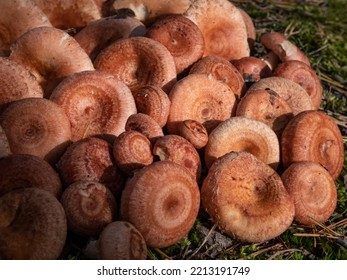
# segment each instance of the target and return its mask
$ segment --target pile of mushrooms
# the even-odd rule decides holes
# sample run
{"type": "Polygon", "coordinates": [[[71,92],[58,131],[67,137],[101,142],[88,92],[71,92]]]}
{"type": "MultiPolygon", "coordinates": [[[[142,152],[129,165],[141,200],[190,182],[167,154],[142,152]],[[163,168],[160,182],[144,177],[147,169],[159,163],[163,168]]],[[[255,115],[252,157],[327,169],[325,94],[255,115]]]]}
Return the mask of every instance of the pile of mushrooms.
{"type": "Polygon", "coordinates": [[[344,158],[344,149],[340,130],[332,118],[319,109],[322,98],[322,85],[304,53],[282,34],[272,31],[261,35],[260,42],[269,53],[263,57],[251,56],[256,38],[254,25],[248,14],[227,0],[136,1],[2,0],[0,4],[0,84],[0,259],[49,259],[64,258],[72,237],[84,240],[85,254],[91,258],[106,259],[147,259],[147,248],[162,248],[175,244],[187,236],[199,214],[205,211],[222,232],[243,242],[264,242],[283,234],[294,222],[310,226],[327,221],[336,208],[337,194],[334,182],[341,172],[344,158]]]}

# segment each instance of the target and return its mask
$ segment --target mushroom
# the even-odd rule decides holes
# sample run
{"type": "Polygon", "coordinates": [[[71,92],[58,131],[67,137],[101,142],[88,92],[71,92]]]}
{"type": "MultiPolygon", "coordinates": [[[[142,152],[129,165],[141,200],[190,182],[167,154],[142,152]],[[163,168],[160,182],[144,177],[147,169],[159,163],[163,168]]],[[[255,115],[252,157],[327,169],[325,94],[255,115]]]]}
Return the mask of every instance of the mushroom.
{"type": "Polygon", "coordinates": [[[0,159],[7,156],[11,154],[11,152],[7,138],[7,137],[3,129],[0,124],[0,159]]]}
{"type": "Polygon", "coordinates": [[[281,177],[284,185],[291,196],[294,200],[295,210],[295,221],[305,225],[314,225],[317,223],[324,223],[331,216],[335,209],[337,202],[337,191],[333,179],[329,173],[324,167],[317,163],[305,161],[301,162],[297,162],[290,165],[284,172],[281,177]]]}
{"type": "Polygon", "coordinates": [[[274,169],[276,169],[280,160],[280,151],[279,142],[275,133],[269,126],[259,121],[250,119],[243,117],[233,117],[226,120],[219,125],[210,133],[208,142],[205,148],[205,157],[206,167],[210,168],[213,162],[218,158],[230,152],[248,152],[252,154],[260,160],[269,165],[274,169]]]}
{"type": "Polygon", "coordinates": [[[68,229],[78,235],[83,236],[98,236],[106,225],[110,224],[115,219],[116,213],[116,202],[114,197],[108,188],[98,182],[92,181],[80,181],[74,183],[64,190],[61,198],[61,202],[66,214],[68,229]]]}
{"type": "Polygon", "coordinates": [[[241,99],[237,107],[236,116],[241,116],[260,121],[266,124],[272,128],[278,137],[280,137],[284,128],[291,118],[293,118],[293,113],[291,108],[285,100],[279,96],[276,92],[269,89],[260,89],[252,91],[241,99]]]}
{"type": "Polygon", "coordinates": [[[193,120],[183,120],[185,121],[181,122],[178,128],[178,135],[179,135],[188,140],[196,149],[200,149],[206,146],[206,145],[208,141],[208,133],[206,129],[200,122],[193,120]]]}
{"type": "Polygon", "coordinates": [[[190,70],[189,74],[205,74],[210,75],[217,80],[229,86],[238,99],[245,93],[246,89],[245,81],[240,73],[228,60],[221,57],[215,56],[206,56],[194,64],[190,70]]]}
{"type": "Polygon", "coordinates": [[[236,99],[232,89],[224,83],[219,82],[210,75],[200,74],[190,74],[176,83],[169,95],[171,102],[170,112],[167,123],[168,131],[172,134],[177,134],[180,123],[188,119],[196,120],[204,125],[208,132],[212,131],[219,123],[229,118],[234,114],[236,99]]]}
{"type": "Polygon", "coordinates": [[[201,193],[202,205],[215,223],[220,227],[223,232],[242,241],[249,242],[264,242],[278,236],[288,229],[292,223],[294,216],[294,204],[292,199],[284,187],[280,177],[274,170],[251,154],[246,152],[232,152],[224,155],[217,159],[209,170],[208,174],[203,183],[201,193]]]}
{"type": "Polygon", "coordinates": [[[287,125],[283,131],[281,141],[282,161],[285,168],[294,162],[305,161],[310,161],[318,163],[328,170],[334,180],[338,177],[342,169],[344,160],[344,149],[342,137],[340,130],[334,120],[325,113],[320,111],[305,111],[294,117],[287,125]]]}
{"type": "Polygon", "coordinates": [[[127,182],[121,198],[121,214],[124,219],[134,225],[143,236],[146,242],[147,246],[159,248],[166,247],[174,244],[186,236],[192,227],[198,214],[200,199],[199,187],[195,179],[186,168],[176,163],[169,161],[159,161],[141,169],[127,182]]]}
{"type": "Polygon", "coordinates": [[[4,130],[7,137],[12,154],[28,154],[37,156],[44,159],[50,163],[55,163],[65,150],[70,143],[71,133],[70,123],[66,115],[63,110],[53,102],[42,98],[26,98],[12,102],[0,116],[0,124],[4,130]]]}
{"type": "Polygon", "coordinates": [[[73,38],[64,31],[51,27],[38,27],[30,30],[23,34],[11,47],[12,53],[11,51],[10,59],[25,66],[35,77],[43,88],[45,93],[45,97],[49,97],[52,91],[57,84],[66,77],[74,73],[89,70],[94,70],[93,64],[88,56],[85,52],[73,38]]]}
{"type": "Polygon", "coordinates": [[[71,124],[72,140],[76,141],[85,137],[99,135],[105,138],[109,138],[113,141],[115,137],[124,131],[126,122],[129,116],[136,113],[136,107],[134,99],[130,90],[124,83],[116,79],[112,75],[96,71],[84,71],[72,75],[63,80],[55,89],[51,95],[50,99],[61,107],[69,118],[71,124]]]}
{"type": "Polygon", "coordinates": [[[204,52],[204,37],[197,25],[186,17],[180,14],[172,14],[170,15],[162,16],[153,23],[149,28],[146,34],[146,36],[159,42],[165,46],[171,53],[174,59],[176,67],[176,72],[180,74],[195,62],[201,58],[204,52]]]}
{"type": "Polygon", "coordinates": [[[126,173],[131,174],[135,171],[143,167],[152,163],[153,159],[151,143],[147,137],[143,134],[133,130],[129,130],[131,131],[126,131],[121,134],[117,138],[114,142],[113,147],[113,153],[115,161],[117,165],[122,171],[126,173]]]}
{"type": "Polygon", "coordinates": [[[86,52],[93,62],[102,49],[106,48],[108,45],[117,40],[122,38],[126,38],[136,36],[144,36],[146,32],[146,27],[140,21],[130,17],[123,18],[111,17],[103,18],[89,24],[77,33],[74,37],[75,39],[86,52]]]}
{"type": "Polygon", "coordinates": [[[11,155],[4,158],[0,159],[0,196],[12,190],[26,188],[36,188],[43,189],[59,199],[62,192],[62,184],[58,175],[51,165],[41,158],[32,155],[18,154],[14,155],[11,155]]]}
{"type": "Polygon", "coordinates": [[[145,37],[133,37],[118,40],[107,47],[99,54],[94,62],[95,68],[113,75],[117,78],[122,81],[134,92],[146,84],[156,85],[162,88],[165,92],[169,91],[176,80],[176,68],[174,60],[171,54],[163,45],[156,41],[145,37]]]}
{"type": "Polygon", "coordinates": [[[10,102],[25,98],[32,97],[43,97],[43,91],[41,87],[36,80],[30,73],[30,72],[21,65],[17,63],[6,58],[0,58],[0,113],[10,102]]]}
{"type": "Polygon", "coordinates": [[[160,127],[164,127],[167,121],[170,109],[171,104],[170,100],[168,96],[159,86],[149,85],[145,85],[137,90],[137,91],[133,93],[138,113],[142,113],[148,115],[154,119],[158,123],[160,127]]]}
{"type": "Polygon", "coordinates": [[[199,27],[203,34],[205,41],[205,47],[204,56],[214,55],[222,57],[229,60],[238,59],[245,56],[249,56],[250,51],[248,46],[246,25],[239,9],[230,2],[226,0],[195,0],[184,14],[184,15],[194,22],[199,27]]]}
{"type": "Polygon", "coordinates": [[[294,44],[287,39],[284,34],[276,32],[269,32],[261,35],[260,40],[263,45],[267,49],[271,50],[274,54],[278,56],[282,62],[293,60],[297,60],[301,61],[309,66],[310,66],[309,60],[303,52],[294,44]]]}
{"type": "Polygon", "coordinates": [[[95,258],[103,260],[145,260],[147,257],[147,247],[144,239],[140,232],[131,224],[125,221],[116,221],[107,225],[103,230],[100,235],[98,240],[94,240],[89,242],[85,250],[85,253],[92,258],[95,259],[95,258]]]}
{"type": "Polygon", "coordinates": [[[155,143],[153,149],[153,154],[158,156],[162,162],[166,160],[172,161],[181,165],[185,167],[198,182],[201,175],[201,161],[198,153],[193,145],[189,141],[182,137],[177,135],[166,135],[158,139],[155,143]]]}
{"type": "Polygon", "coordinates": [[[254,24],[252,19],[248,13],[243,9],[239,7],[238,6],[238,10],[239,10],[241,14],[246,27],[247,37],[247,39],[250,50],[252,50],[255,42],[256,40],[256,32],[254,24]]]}
{"type": "Polygon", "coordinates": [[[314,106],[311,99],[305,90],[301,86],[294,82],[288,79],[279,77],[271,77],[265,78],[260,80],[252,85],[247,91],[246,95],[255,90],[261,89],[265,89],[265,90],[269,89],[276,92],[280,97],[286,101],[291,108],[295,116],[302,111],[313,110],[314,106]]]}
{"type": "Polygon", "coordinates": [[[57,259],[60,255],[63,249],[65,243],[67,232],[67,226],[65,214],[63,207],[53,195],[46,191],[36,188],[24,188],[9,192],[0,197],[0,259],[25,260],[29,260],[34,259],[38,260],[49,259],[57,259]]]}
{"type": "Polygon", "coordinates": [[[142,113],[138,113],[130,116],[127,121],[125,127],[126,131],[133,130],[137,131],[143,134],[153,143],[160,137],[165,135],[164,134],[162,129],[159,125],[153,118],[148,115],[142,113]]]}
{"type": "Polygon", "coordinates": [[[59,171],[64,185],[67,186],[79,181],[97,181],[109,188],[116,198],[119,197],[123,187],[123,175],[115,164],[112,152],[112,146],[107,141],[93,137],[82,139],[70,145],[60,159],[57,165],[59,171]]]}
{"type": "Polygon", "coordinates": [[[286,78],[298,84],[305,89],[307,93],[310,97],[312,101],[314,108],[318,110],[320,106],[322,99],[322,95],[323,89],[320,80],[314,70],[306,64],[300,61],[292,60],[294,61],[288,61],[281,64],[275,69],[274,76],[286,78]]]}

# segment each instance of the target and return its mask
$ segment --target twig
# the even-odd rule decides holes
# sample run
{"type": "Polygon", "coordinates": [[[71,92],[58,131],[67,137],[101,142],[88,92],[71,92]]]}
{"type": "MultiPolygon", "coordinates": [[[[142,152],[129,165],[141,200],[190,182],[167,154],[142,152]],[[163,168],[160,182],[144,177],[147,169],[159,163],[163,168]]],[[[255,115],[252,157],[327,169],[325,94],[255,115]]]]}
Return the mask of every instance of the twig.
{"type": "Polygon", "coordinates": [[[215,224],[214,224],[208,233],[205,237],[203,241],[199,247],[186,259],[190,259],[196,255],[205,244],[210,236],[213,232],[215,229],[217,225],[215,224]]]}

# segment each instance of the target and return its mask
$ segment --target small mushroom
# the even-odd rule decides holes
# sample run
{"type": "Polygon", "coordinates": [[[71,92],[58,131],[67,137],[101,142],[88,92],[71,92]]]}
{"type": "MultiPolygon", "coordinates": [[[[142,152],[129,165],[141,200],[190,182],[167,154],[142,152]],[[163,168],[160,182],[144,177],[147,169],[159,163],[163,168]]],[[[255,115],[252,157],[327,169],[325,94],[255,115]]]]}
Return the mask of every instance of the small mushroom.
{"type": "Polygon", "coordinates": [[[169,95],[171,102],[170,112],[167,123],[168,131],[172,134],[177,134],[180,123],[188,119],[196,120],[204,125],[208,132],[212,131],[219,123],[231,117],[234,113],[236,105],[236,100],[235,95],[229,86],[214,79],[212,75],[198,74],[190,74],[176,83],[169,95]]]}
{"type": "Polygon", "coordinates": [[[70,143],[71,133],[70,123],[66,115],[63,110],[53,102],[42,98],[26,98],[12,102],[0,116],[0,124],[4,130],[7,137],[12,154],[28,154],[37,156],[44,159],[50,163],[55,163],[65,150],[70,143]]]}
{"type": "Polygon", "coordinates": [[[203,34],[205,42],[205,47],[204,56],[214,55],[222,57],[229,60],[238,59],[245,56],[249,56],[250,51],[248,46],[246,25],[239,9],[230,2],[226,0],[195,0],[184,14],[187,17],[195,23],[199,27],[203,34]]]}
{"type": "Polygon", "coordinates": [[[291,163],[302,161],[310,161],[318,163],[328,170],[334,180],[338,177],[342,169],[344,160],[344,147],[341,133],[337,125],[332,118],[325,113],[320,111],[305,111],[294,117],[286,126],[282,134],[281,142],[282,160],[284,167],[288,167],[291,163]]]}
{"type": "Polygon", "coordinates": [[[110,74],[122,81],[134,92],[146,84],[156,85],[162,88],[165,92],[169,91],[176,80],[176,68],[174,60],[171,54],[163,45],[156,41],[145,37],[132,37],[118,40],[107,47],[99,54],[94,62],[95,68],[110,74]]]}
{"type": "Polygon", "coordinates": [[[294,204],[292,199],[286,190],[282,182],[280,177],[274,170],[251,154],[246,152],[231,152],[217,159],[209,170],[208,174],[203,183],[201,191],[202,204],[212,219],[225,233],[242,241],[249,242],[263,242],[269,240],[278,236],[288,229],[292,223],[294,216],[294,204]]]}
{"type": "Polygon", "coordinates": [[[72,140],[76,141],[85,137],[99,135],[105,138],[109,138],[113,141],[116,136],[125,131],[125,125],[129,116],[136,113],[136,105],[132,94],[128,87],[122,82],[116,79],[112,75],[96,71],[84,71],[72,75],[63,80],[55,89],[49,99],[61,106],[71,122],[72,140]]]}
{"type": "Polygon", "coordinates": [[[314,70],[306,64],[300,61],[288,61],[281,64],[275,69],[274,76],[286,78],[298,84],[305,89],[307,93],[310,97],[312,101],[314,108],[318,110],[322,101],[322,95],[323,89],[320,80],[314,70]]]}
{"type": "Polygon", "coordinates": [[[240,73],[228,60],[221,57],[215,56],[206,56],[194,64],[190,70],[189,74],[205,74],[210,75],[217,80],[228,85],[238,99],[245,93],[246,89],[245,81],[240,73]]]}
{"type": "Polygon", "coordinates": [[[143,134],[133,130],[129,130],[131,131],[126,131],[121,134],[117,138],[114,142],[113,147],[113,153],[115,161],[118,167],[124,172],[130,174],[139,169],[152,163],[153,159],[151,143],[147,137],[143,134]]]}
{"type": "Polygon", "coordinates": [[[243,117],[233,117],[226,120],[219,125],[210,133],[208,142],[205,148],[205,160],[207,168],[210,168],[213,162],[218,158],[230,152],[248,152],[252,154],[260,160],[269,165],[274,169],[276,169],[280,160],[280,151],[279,142],[275,133],[269,126],[259,121],[250,119],[243,117]]]}
{"type": "Polygon", "coordinates": [[[200,149],[206,146],[206,145],[208,141],[208,133],[206,129],[200,122],[193,120],[183,120],[185,121],[181,122],[178,128],[178,135],[179,135],[188,140],[196,149],[200,149]]]}
{"type": "Polygon", "coordinates": [[[67,234],[67,224],[64,210],[62,206],[54,196],[48,192],[37,188],[24,188],[9,192],[0,197],[0,259],[25,260],[30,260],[57,259],[60,255],[64,246],[67,234]]]}
{"type": "Polygon", "coordinates": [[[98,236],[106,225],[110,224],[115,219],[116,213],[116,202],[114,197],[108,188],[98,182],[92,181],[80,181],[75,183],[74,183],[64,190],[61,198],[61,202],[66,214],[68,229],[78,235],[83,236],[98,236]]]}
{"type": "Polygon", "coordinates": [[[10,147],[8,142],[7,137],[3,129],[0,124],[0,159],[4,157],[9,156],[11,153],[10,147]]]}
{"type": "Polygon", "coordinates": [[[300,223],[306,225],[314,225],[317,223],[324,223],[331,216],[335,209],[337,202],[337,191],[333,179],[328,171],[322,166],[320,164],[306,161],[307,162],[297,162],[290,165],[284,172],[281,177],[284,185],[291,196],[294,200],[295,210],[295,220],[300,223]]]}
{"type": "Polygon", "coordinates": [[[158,86],[151,85],[147,85],[142,87],[135,92],[133,94],[135,101],[138,113],[142,113],[148,115],[154,119],[158,123],[160,127],[164,127],[167,121],[170,109],[171,103],[169,98],[167,94],[158,86]]]}
{"type": "Polygon", "coordinates": [[[204,52],[204,37],[197,25],[186,17],[180,14],[172,14],[170,15],[162,16],[153,23],[149,28],[146,34],[146,36],[159,42],[165,46],[171,53],[174,59],[177,73],[180,74],[195,62],[201,58],[204,52]]]}
{"type": "Polygon", "coordinates": [[[127,183],[123,192],[121,202],[121,214],[124,219],[134,225],[143,236],[146,242],[147,246],[159,248],[166,247],[174,244],[186,236],[192,227],[197,216],[200,203],[200,196],[198,184],[195,179],[186,168],[176,163],[169,161],[158,161],[138,171],[127,183]]]}
{"type": "Polygon", "coordinates": [[[51,165],[41,158],[32,155],[16,154],[0,159],[0,196],[12,190],[24,188],[37,188],[42,189],[50,193],[59,199],[62,192],[62,184],[58,175],[51,165]]]}

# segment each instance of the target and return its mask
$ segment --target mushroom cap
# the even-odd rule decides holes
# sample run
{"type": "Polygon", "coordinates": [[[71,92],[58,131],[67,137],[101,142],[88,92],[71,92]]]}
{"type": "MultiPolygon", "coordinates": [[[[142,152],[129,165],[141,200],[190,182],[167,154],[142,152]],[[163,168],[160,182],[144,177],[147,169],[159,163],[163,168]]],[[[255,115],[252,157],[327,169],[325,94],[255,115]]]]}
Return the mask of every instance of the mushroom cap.
{"type": "Polygon", "coordinates": [[[342,170],[344,159],[344,147],[341,133],[337,125],[332,118],[325,113],[320,111],[305,111],[296,116],[288,123],[283,132],[281,138],[282,160],[284,167],[288,167],[292,163],[302,161],[310,161],[318,163],[328,170],[334,180],[338,177],[342,170]]]}
{"type": "Polygon", "coordinates": [[[123,186],[123,175],[115,164],[112,152],[112,146],[107,141],[93,137],[89,137],[80,140],[70,145],[60,159],[57,165],[62,180],[65,186],[69,186],[75,182],[90,180],[97,181],[108,187],[115,196],[119,196],[123,186]]]}
{"type": "Polygon", "coordinates": [[[53,102],[43,98],[25,98],[14,102],[9,105],[0,117],[0,124],[3,128],[6,134],[11,150],[13,154],[28,154],[38,156],[53,164],[62,154],[70,143],[71,133],[70,123],[66,115],[63,110],[53,102]]]}
{"type": "Polygon", "coordinates": [[[179,135],[188,140],[196,149],[200,149],[207,145],[208,139],[208,133],[206,129],[200,122],[193,120],[184,120],[184,121],[180,123],[178,130],[178,135],[179,135]]]}
{"type": "Polygon", "coordinates": [[[311,99],[315,109],[319,109],[322,99],[323,88],[322,87],[321,82],[314,70],[306,64],[300,61],[292,60],[294,61],[287,61],[279,65],[275,70],[273,74],[275,76],[286,78],[298,84],[304,88],[311,99]]]}
{"type": "Polygon", "coordinates": [[[281,61],[297,60],[301,61],[309,66],[310,66],[309,60],[305,54],[294,44],[288,40],[284,34],[276,32],[269,32],[261,35],[260,40],[266,49],[269,49],[279,57],[281,61]]]}
{"type": "Polygon", "coordinates": [[[302,111],[313,110],[315,109],[311,99],[305,90],[301,86],[294,82],[288,79],[280,77],[269,77],[260,80],[252,85],[247,91],[246,96],[250,92],[254,90],[263,89],[269,89],[276,92],[280,97],[286,101],[291,108],[295,116],[302,111]]]}
{"type": "Polygon", "coordinates": [[[128,87],[122,82],[112,76],[112,75],[97,71],[86,71],[73,74],[65,79],[56,87],[49,99],[62,107],[69,119],[71,124],[72,140],[76,141],[85,137],[98,135],[111,138],[114,138],[124,131],[126,122],[129,116],[136,113],[136,105],[132,94],[128,87]]]}
{"type": "Polygon", "coordinates": [[[0,259],[14,259],[23,260],[36,259],[40,260],[45,259],[57,259],[61,253],[65,243],[67,232],[67,224],[64,209],[58,200],[52,195],[46,191],[36,188],[27,188],[11,191],[0,197],[0,259]]]}
{"type": "Polygon", "coordinates": [[[249,82],[251,83],[259,81],[261,79],[266,78],[272,76],[272,72],[268,65],[261,59],[253,56],[247,56],[249,57],[244,57],[237,60],[234,60],[231,62],[241,74],[245,82],[249,82]]]}
{"type": "Polygon", "coordinates": [[[196,120],[204,125],[209,132],[221,122],[229,118],[233,115],[236,105],[236,100],[235,95],[227,85],[216,80],[211,75],[199,74],[190,74],[176,83],[169,95],[171,102],[170,112],[167,123],[168,131],[172,134],[177,134],[178,127],[182,121],[189,119],[196,120]]]}
{"type": "Polygon", "coordinates": [[[10,59],[25,66],[36,78],[44,90],[46,96],[49,96],[51,92],[58,83],[66,77],[74,73],[89,70],[95,70],[89,57],[76,41],[75,39],[62,30],[51,27],[38,27],[30,30],[23,34],[11,47],[12,53],[11,51],[10,59]]]}
{"type": "Polygon", "coordinates": [[[93,62],[102,49],[106,48],[110,43],[122,38],[126,38],[136,36],[144,36],[146,32],[146,26],[138,20],[134,18],[129,17],[123,18],[110,17],[106,18],[103,18],[89,24],[77,33],[74,37],[75,39],[86,52],[93,62]]]}
{"type": "Polygon", "coordinates": [[[181,73],[199,59],[201,58],[204,52],[204,38],[202,33],[196,24],[186,17],[180,14],[172,14],[170,15],[162,16],[153,23],[149,28],[146,34],[146,36],[159,42],[165,46],[171,53],[174,59],[177,73],[181,73]]]}
{"type": "Polygon", "coordinates": [[[158,161],[138,171],[127,183],[123,192],[121,202],[121,214],[124,219],[134,225],[143,236],[146,241],[147,246],[160,248],[169,246],[174,244],[180,240],[187,234],[193,225],[198,213],[200,202],[200,195],[198,186],[196,180],[186,168],[176,163],[169,161],[158,161]]]}
{"type": "Polygon", "coordinates": [[[147,257],[147,247],[144,239],[140,232],[131,224],[127,222],[123,221],[116,221],[109,224],[104,228],[99,237],[98,243],[99,255],[99,259],[106,260],[145,260],[147,257]]]}
{"type": "Polygon", "coordinates": [[[237,107],[236,116],[241,116],[260,121],[266,124],[272,128],[279,138],[282,132],[286,125],[293,116],[293,113],[291,108],[285,100],[279,96],[276,92],[269,89],[260,89],[252,91],[241,99],[237,107]]]}
{"type": "Polygon", "coordinates": [[[0,196],[12,190],[24,188],[37,188],[42,189],[50,193],[54,196],[58,198],[60,197],[62,190],[62,184],[58,175],[51,165],[41,158],[32,155],[16,154],[0,159],[0,196]]]}
{"type": "Polygon", "coordinates": [[[11,152],[7,138],[5,132],[1,126],[0,124],[0,159],[7,156],[11,154],[11,152]]]}
{"type": "Polygon", "coordinates": [[[246,87],[245,82],[242,76],[235,66],[230,63],[227,59],[221,57],[215,56],[206,56],[195,63],[190,70],[189,74],[203,74],[212,75],[212,77],[221,82],[227,84],[234,93],[238,99],[242,94],[246,91],[246,87]]]}
{"type": "Polygon", "coordinates": [[[249,56],[250,51],[248,46],[246,25],[239,9],[230,2],[226,0],[196,0],[191,5],[184,15],[194,22],[199,27],[203,34],[205,41],[205,49],[204,56],[215,55],[223,57],[229,60],[238,59],[245,56],[249,56]]]}
{"type": "Polygon", "coordinates": [[[145,85],[133,93],[138,113],[143,113],[148,115],[154,119],[158,123],[160,127],[164,127],[167,121],[170,109],[171,104],[170,100],[168,96],[159,86],[149,85],[145,85]]]}
{"type": "Polygon", "coordinates": [[[43,26],[52,26],[47,16],[43,12],[33,1],[23,0],[1,0],[0,3],[0,51],[3,50],[7,51],[14,42],[18,38],[28,30],[36,27],[43,26]]]}
{"type": "Polygon", "coordinates": [[[251,154],[246,152],[235,153],[231,152],[217,159],[209,170],[208,174],[203,183],[201,191],[202,204],[215,223],[227,234],[246,242],[263,242],[269,240],[278,236],[288,229],[292,222],[294,217],[294,203],[283,185],[280,177],[274,170],[251,154]]]}
{"type": "Polygon", "coordinates": [[[115,219],[116,213],[116,202],[114,197],[108,188],[98,182],[92,181],[80,181],[74,183],[64,190],[61,198],[61,202],[66,214],[68,229],[80,236],[98,236],[106,225],[110,223],[115,219]]]}
{"type": "Polygon", "coordinates": [[[95,68],[113,75],[117,78],[122,81],[134,92],[142,86],[147,84],[160,86],[165,92],[169,91],[176,80],[176,68],[174,60],[171,54],[163,45],[156,41],[145,37],[134,37],[117,40],[102,51],[100,53],[94,62],[95,68]]]}
{"type": "Polygon", "coordinates": [[[8,59],[9,58],[0,58],[0,112],[4,105],[17,100],[30,97],[43,97],[43,91],[41,87],[37,81],[24,66],[8,59]]]}
{"type": "Polygon", "coordinates": [[[243,19],[245,23],[247,35],[247,39],[248,43],[250,49],[253,49],[254,44],[256,40],[256,32],[254,24],[252,19],[248,13],[244,10],[242,8],[238,7],[238,8],[241,13],[243,19]]]}
{"type": "Polygon", "coordinates": [[[219,125],[210,133],[208,142],[205,148],[205,160],[207,168],[210,168],[213,162],[220,157],[230,152],[249,152],[265,163],[269,165],[274,169],[276,169],[280,160],[280,148],[278,139],[274,131],[268,126],[262,122],[244,117],[233,117],[226,120],[219,125]]]}
{"type": "Polygon", "coordinates": [[[306,161],[308,162],[297,162],[290,165],[284,172],[281,177],[284,185],[294,201],[295,209],[295,220],[302,224],[309,225],[313,225],[318,222],[323,223],[331,216],[335,209],[337,202],[337,190],[333,179],[328,171],[322,166],[320,164],[306,161]]]}

